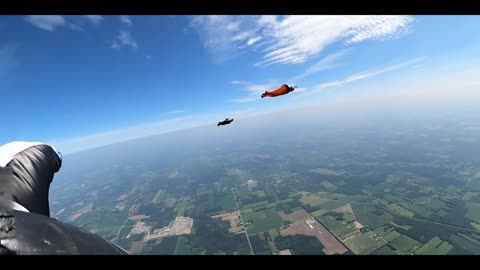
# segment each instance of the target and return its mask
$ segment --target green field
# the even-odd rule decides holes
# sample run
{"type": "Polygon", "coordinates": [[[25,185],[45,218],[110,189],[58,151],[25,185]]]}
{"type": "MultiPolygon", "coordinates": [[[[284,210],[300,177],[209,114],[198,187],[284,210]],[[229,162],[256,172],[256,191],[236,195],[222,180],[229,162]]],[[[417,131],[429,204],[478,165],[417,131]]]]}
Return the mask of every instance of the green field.
{"type": "Polygon", "coordinates": [[[364,225],[369,225],[374,228],[380,227],[390,223],[393,219],[393,215],[384,210],[380,209],[372,205],[365,205],[353,204],[352,207],[356,217],[357,221],[364,225]]]}
{"type": "Polygon", "coordinates": [[[178,212],[177,213],[177,216],[183,216],[186,209],[188,205],[188,201],[187,200],[183,200],[175,207],[174,211],[178,212]]]}
{"type": "Polygon", "coordinates": [[[346,204],[338,201],[326,200],[322,200],[317,206],[327,210],[330,211],[342,206],[346,204]]]}
{"type": "Polygon", "coordinates": [[[132,242],[129,252],[132,254],[140,254],[142,250],[142,248],[146,245],[146,241],[135,241],[137,242],[132,242]]]}
{"type": "Polygon", "coordinates": [[[165,190],[159,190],[156,194],[152,200],[153,203],[157,203],[161,202],[163,194],[165,193],[165,190]]]}
{"type": "Polygon", "coordinates": [[[424,255],[443,255],[448,254],[448,253],[453,247],[452,245],[445,241],[444,242],[437,236],[435,236],[435,237],[421,247],[415,251],[415,254],[424,255]]]}
{"type": "Polygon", "coordinates": [[[417,249],[421,244],[415,240],[405,235],[401,235],[401,236],[397,238],[391,242],[391,245],[402,252],[404,254],[409,254],[417,249]]]}
{"type": "Polygon", "coordinates": [[[279,227],[283,225],[283,221],[274,209],[266,209],[268,210],[258,211],[260,212],[243,213],[243,218],[245,222],[250,222],[251,224],[247,226],[247,230],[249,234],[255,234],[261,232],[267,231],[271,229],[279,227]]]}
{"type": "Polygon", "coordinates": [[[358,254],[363,255],[368,254],[378,249],[386,244],[385,242],[380,239],[373,237],[374,233],[374,232],[370,231],[366,233],[363,233],[352,239],[345,242],[345,245],[350,249],[356,254],[358,254]]]}
{"type": "Polygon", "coordinates": [[[449,209],[447,205],[444,202],[437,199],[432,198],[429,202],[425,203],[424,206],[434,211],[436,211],[440,209],[441,208],[445,209],[449,209]]]}
{"type": "Polygon", "coordinates": [[[343,219],[348,223],[354,221],[354,218],[352,213],[344,213],[343,215],[343,219]]]}
{"type": "Polygon", "coordinates": [[[253,195],[259,198],[263,198],[266,197],[266,193],[262,190],[258,190],[254,192],[252,192],[252,196],[253,195]]]}
{"type": "Polygon", "coordinates": [[[276,229],[272,229],[268,231],[269,235],[273,242],[275,238],[279,236],[278,230],[275,228],[276,229]]]}
{"type": "Polygon", "coordinates": [[[354,232],[355,228],[353,223],[347,224],[342,224],[342,221],[336,220],[333,216],[329,215],[325,215],[323,216],[317,216],[316,219],[329,230],[336,236],[340,238],[342,238],[348,234],[354,232]]]}
{"type": "Polygon", "coordinates": [[[194,254],[189,244],[189,242],[187,238],[183,237],[180,236],[177,241],[176,246],[174,253],[176,255],[190,255],[194,254]]]}
{"type": "Polygon", "coordinates": [[[401,236],[401,234],[394,230],[387,234],[383,236],[383,240],[384,239],[389,242],[390,242],[397,238],[401,236]]]}
{"type": "Polygon", "coordinates": [[[404,208],[394,203],[392,204],[388,204],[387,207],[393,211],[401,215],[409,217],[413,217],[415,214],[415,213],[404,208]]]}
{"type": "Polygon", "coordinates": [[[480,206],[475,205],[471,204],[467,204],[467,208],[468,210],[466,214],[465,213],[465,217],[475,222],[480,223],[480,206]]]}
{"type": "Polygon", "coordinates": [[[372,253],[369,254],[371,255],[397,255],[397,253],[391,249],[391,248],[386,245],[384,245],[384,246],[376,250],[372,253]]]}
{"type": "Polygon", "coordinates": [[[252,208],[260,206],[263,206],[269,204],[268,200],[264,200],[264,201],[257,202],[245,205],[242,205],[241,208],[244,209],[252,208]]]}
{"type": "Polygon", "coordinates": [[[444,217],[449,213],[443,209],[439,209],[441,210],[438,210],[435,214],[441,217],[444,217]]]}
{"type": "Polygon", "coordinates": [[[467,192],[462,198],[467,201],[468,201],[473,197],[478,195],[480,193],[478,192],[467,192]]]}
{"type": "Polygon", "coordinates": [[[480,230],[480,224],[473,222],[470,223],[475,229],[480,230]]]}
{"type": "Polygon", "coordinates": [[[329,212],[330,211],[325,209],[322,209],[315,211],[311,213],[310,214],[315,217],[320,216],[324,214],[329,212]]]}
{"type": "Polygon", "coordinates": [[[394,229],[393,227],[389,226],[384,226],[377,228],[374,230],[374,234],[375,233],[380,236],[382,237],[387,234],[393,231],[394,229]]]}
{"type": "Polygon", "coordinates": [[[476,255],[480,255],[480,245],[478,245],[466,239],[455,234],[452,234],[449,238],[449,240],[453,243],[457,245],[463,249],[468,250],[474,254],[476,255]]]}
{"type": "Polygon", "coordinates": [[[336,186],[327,181],[323,181],[320,183],[326,187],[324,188],[326,188],[331,191],[332,190],[336,189],[336,186]]]}

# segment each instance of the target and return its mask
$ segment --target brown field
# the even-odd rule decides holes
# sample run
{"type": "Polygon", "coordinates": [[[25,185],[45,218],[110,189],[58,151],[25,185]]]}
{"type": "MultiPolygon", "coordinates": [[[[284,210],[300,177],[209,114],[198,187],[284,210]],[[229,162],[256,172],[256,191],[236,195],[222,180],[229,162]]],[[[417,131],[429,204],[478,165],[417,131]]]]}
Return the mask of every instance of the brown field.
{"type": "Polygon", "coordinates": [[[77,219],[83,214],[90,212],[93,208],[93,203],[91,203],[89,204],[83,208],[79,210],[69,217],[68,221],[73,221],[77,219]]]}
{"type": "Polygon", "coordinates": [[[340,213],[352,213],[353,215],[353,210],[351,206],[351,204],[347,204],[345,205],[340,207],[334,210],[335,212],[340,213]]]}
{"type": "Polygon", "coordinates": [[[357,229],[358,230],[363,228],[364,226],[360,223],[356,221],[354,221],[355,229],[357,229]]]}
{"type": "Polygon", "coordinates": [[[293,235],[301,235],[314,236],[321,242],[324,247],[323,252],[328,255],[335,254],[342,254],[348,251],[332,234],[317,221],[312,219],[308,219],[304,221],[298,221],[294,223],[289,225],[286,229],[280,231],[280,235],[284,236],[293,235]]]}
{"type": "Polygon", "coordinates": [[[292,213],[286,215],[284,211],[279,211],[277,212],[281,218],[285,221],[295,222],[301,220],[303,220],[309,217],[311,217],[311,215],[306,212],[306,211],[302,209],[303,210],[296,211],[292,213]]]}
{"type": "Polygon", "coordinates": [[[82,209],[80,211],[84,213],[86,213],[90,212],[93,208],[93,203],[91,203],[89,204],[82,209]]]}
{"type": "Polygon", "coordinates": [[[210,217],[216,219],[220,219],[223,221],[228,221],[230,222],[230,226],[229,231],[233,233],[237,233],[241,232],[242,226],[239,226],[238,223],[240,216],[240,212],[238,211],[232,211],[234,212],[221,214],[219,215],[212,216],[210,217]]]}
{"type": "Polygon", "coordinates": [[[128,196],[128,194],[123,194],[119,196],[116,200],[117,201],[121,201],[125,200],[128,196]]]}
{"type": "Polygon", "coordinates": [[[278,252],[278,255],[292,255],[289,249],[284,249],[286,250],[282,250],[278,252]]]}
{"type": "Polygon", "coordinates": [[[300,201],[304,204],[308,204],[312,206],[315,206],[320,204],[321,202],[322,201],[320,197],[315,195],[303,195],[300,199],[300,201]]]}
{"type": "Polygon", "coordinates": [[[83,214],[81,212],[77,212],[75,213],[69,217],[68,221],[73,221],[75,220],[83,214]]]}
{"type": "Polygon", "coordinates": [[[141,220],[147,218],[148,218],[150,217],[145,215],[141,214],[143,215],[138,215],[132,216],[127,219],[135,221],[137,220],[141,220]]]}
{"type": "Polygon", "coordinates": [[[339,176],[343,174],[343,172],[341,172],[339,173],[334,170],[329,169],[317,168],[318,169],[313,169],[308,171],[323,175],[328,175],[339,176]]]}
{"type": "Polygon", "coordinates": [[[237,233],[235,234],[240,233],[242,232],[242,227],[240,226],[236,226],[238,227],[233,227],[228,229],[228,231],[232,233],[237,233]]]}

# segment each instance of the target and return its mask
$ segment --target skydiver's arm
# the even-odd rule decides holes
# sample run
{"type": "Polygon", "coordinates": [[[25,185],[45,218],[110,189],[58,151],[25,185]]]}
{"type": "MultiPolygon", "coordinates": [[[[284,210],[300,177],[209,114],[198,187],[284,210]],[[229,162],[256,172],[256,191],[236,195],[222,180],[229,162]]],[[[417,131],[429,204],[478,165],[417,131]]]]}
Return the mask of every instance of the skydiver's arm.
{"type": "Polygon", "coordinates": [[[54,147],[42,143],[20,142],[14,142],[0,147],[0,254],[128,254],[127,252],[96,235],[82,230],[49,217],[50,213],[48,199],[49,188],[55,174],[60,168],[62,164],[61,155],[54,147]]]}

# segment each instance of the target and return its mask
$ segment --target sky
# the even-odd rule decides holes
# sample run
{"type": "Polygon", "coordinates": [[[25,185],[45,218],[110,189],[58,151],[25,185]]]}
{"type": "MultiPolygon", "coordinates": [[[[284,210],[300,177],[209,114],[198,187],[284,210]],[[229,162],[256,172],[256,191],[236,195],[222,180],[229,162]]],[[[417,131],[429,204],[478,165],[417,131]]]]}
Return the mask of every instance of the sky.
{"type": "Polygon", "coordinates": [[[480,16],[267,16],[170,16],[87,15],[83,16],[32,15],[28,16],[0,16],[0,112],[3,117],[0,129],[0,145],[15,140],[40,141],[50,143],[65,154],[103,145],[200,125],[213,125],[227,117],[239,119],[276,111],[311,106],[320,106],[328,101],[366,102],[362,96],[379,97],[383,105],[409,91],[407,102],[422,97],[423,103],[441,96],[445,102],[460,95],[471,101],[477,97],[480,82],[480,16]],[[259,98],[262,92],[276,88],[284,83],[297,86],[294,92],[278,98],[259,98]]]}

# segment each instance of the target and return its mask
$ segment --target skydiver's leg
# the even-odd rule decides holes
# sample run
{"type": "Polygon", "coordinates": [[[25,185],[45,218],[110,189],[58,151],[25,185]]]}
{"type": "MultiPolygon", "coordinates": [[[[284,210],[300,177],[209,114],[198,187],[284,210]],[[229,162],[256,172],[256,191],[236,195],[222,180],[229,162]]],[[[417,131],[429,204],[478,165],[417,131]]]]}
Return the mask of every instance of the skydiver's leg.
{"type": "Polygon", "coordinates": [[[39,144],[27,148],[17,153],[9,159],[6,165],[0,166],[0,170],[4,173],[0,177],[0,192],[4,198],[8,198],[19,204],[31,212],[47,216],[50,216],[49,203],[48,199],[50,184],[53,179],[54,174],[60,169],[62,163],[61,159],[57,153],[51,146],[43,144],[39,144]]]}

